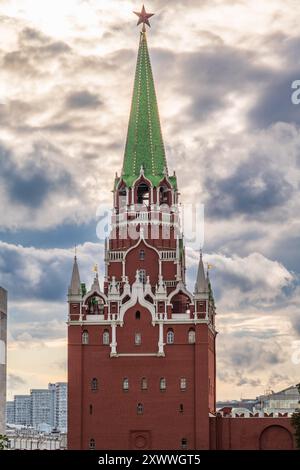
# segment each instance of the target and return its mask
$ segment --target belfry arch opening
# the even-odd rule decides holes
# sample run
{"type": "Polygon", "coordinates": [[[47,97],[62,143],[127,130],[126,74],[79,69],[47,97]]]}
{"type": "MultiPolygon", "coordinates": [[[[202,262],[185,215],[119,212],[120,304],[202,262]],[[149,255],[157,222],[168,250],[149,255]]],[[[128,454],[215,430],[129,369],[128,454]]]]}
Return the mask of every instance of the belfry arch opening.
{"type": "Polygon", "coordinates": [[[150,191],[149,187],[146,183],[142,182],[143,183],[140,183],[137,189],[137,203],[142,205],[148,207],[150,203],[150,191]]]}
{"type": "Polygon", "coordinates": [[[172,313],[188,313],[190,310],[190,303],[191,303],[190,299],[188,295],[182,292],[177,293],[179,294],[174,295],[171,300],[172,309],[172,313]]]}
{"type": "Polygon", "coordinates": [[[159,202],[162,206],[162,204],[170,205],[171,200],[170,202],[171,191],[166,185],[162,185],[159,189],[159,202]]]}
{"type": "Polygon", "coordinates": [[[93,315],[103,315],[105,303],[103,298],[97,294],[95,292],[95,294],[89,297],[86,303],[87,307],[88,314],[93,315]]]}

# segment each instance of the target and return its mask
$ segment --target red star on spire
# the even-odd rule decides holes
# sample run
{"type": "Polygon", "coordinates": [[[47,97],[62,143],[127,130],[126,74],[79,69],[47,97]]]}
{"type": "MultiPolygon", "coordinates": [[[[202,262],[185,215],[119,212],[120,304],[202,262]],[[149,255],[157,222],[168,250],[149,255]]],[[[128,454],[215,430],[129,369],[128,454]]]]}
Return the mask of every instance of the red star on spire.
{"type": "Polygon", "coordinates": [[[149,20],[150,17],[154,16],[154,14],[146,12],[144,4],[140,13],[135,11],[134,12],[139,18],[137,25],[143,24],[143,31],[145,28],[145,24],[147,24],[150,28],[151,26],[149,20]]]}

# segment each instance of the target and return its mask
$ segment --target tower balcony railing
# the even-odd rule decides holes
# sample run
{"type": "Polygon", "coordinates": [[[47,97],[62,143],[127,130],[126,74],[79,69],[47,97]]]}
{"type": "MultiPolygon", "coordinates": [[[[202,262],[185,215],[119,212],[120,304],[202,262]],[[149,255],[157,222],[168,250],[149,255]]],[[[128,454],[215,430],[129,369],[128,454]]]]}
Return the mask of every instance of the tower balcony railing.
{"type": "Polygon", "coordinates": [[[146,223],[161,225],[166,226],[172,226],[180,229],[180,225],[179,220],[177,214],[171,213],[164,213],[152,211],[148,212],[140,211],[142,212],[126,212],[118,214],[114,214],[112,217],[112,229],[124,227],[131,225],[136,225],[146,223]]]}

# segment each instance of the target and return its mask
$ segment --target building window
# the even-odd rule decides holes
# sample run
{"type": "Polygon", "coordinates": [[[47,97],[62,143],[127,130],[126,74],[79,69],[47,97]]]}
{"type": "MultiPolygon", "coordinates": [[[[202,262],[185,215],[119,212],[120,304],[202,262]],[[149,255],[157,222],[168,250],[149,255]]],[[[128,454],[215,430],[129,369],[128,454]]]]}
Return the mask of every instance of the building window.
{"type": "Polygon", "coordinates": [[[128,378],[124,378],[123,381],[123,389],[124,391],[128,391],[129,389],[129,380],[128,378]]]}
{"type": "Polygon", "coordinates": [[[103,335],[103,344],[105,345],[109,345],[110,341],[109,331],[108,330],[104,330],[103,335]]]}
{"type": "Polygon", "coordinates": [[[162,391],[166,390],[167,385],[166,382],[166,377],[165,379],[164,377],[160,379],[160,390],[162,391]]]}
{"type": "Polygon", "coordinates": [[[143,261],[145,258],[145,251],[144,250],[140,250],[139,255],[139,259],[143,261]]]}
{"type": "Polygon", "coordinates": [[[86,345],[89,344],[89,335],[87,330],[84,330],[82,334],[82,344],[86,345]]]}
{"type": "Polygon", "coordinates": [[[95,443],[95,439],[90,439],[89,446],[90,450],[94,450],[96,447],[95,443]]]}
{"type": "Polygon", "coordinates": [[[89,410],[90,415],[94,414],[93,413],[93,405],[91,404],[90,403],[89,410]]]}
{"type": "Polygon", "coordinates": [[[186,390],[187,386],[187,382],[186,378],[181,378],[180,381],[180,389],[182,390],[186,390]]]}
{"type": "Polygon", "coordinates": [[[135,345],[141,345],[141,333],[135,333],[135,345]]]}
{"type": "Polygon", "coordinates": [[[195,331],[194,329],[190,329],[188,333],[188,343],[190,344],[194,344],[195,342],[195,331]]]}
{"type": "Polygon", "coordinates": [[[182,438],[181,441],[181,449],[187,449],[187,440],[186,438],[182,438]]]}
{"type": "Polygon", "coordinates": [[[144,411],[144,409],[143,404],[139,403],[138,402],[137,409],[137,413],[138,415],[142,415],[144,411]]]}
{"type": "Polygon", "coordinates": [[[182,413],[183,413],[184,409],[184,408],[183,404],[180,404],[179,407],[179,412],[182,413]]]}
{"type": "Polygon", "coordinates": [[[144,376],[141,381],[141,390],[147,390],[148,388],[147,380],[144,376]]]}
{"type": "Polygon", "coordinates": [[[146,284],[146,270],[144,269],[140,269],[139,272],[139,281],[144,284],[146,284]]]}
{"type": "Polygon", "coordinates": [[[141,316],[140,311],[137,311],[135,315],[136,320],[140,320],[141,316]]]}
{"type": "Polygon", "coordinates": [[[91,381],[91,390],[94,391],[98,390],[98,380],[97,378],[93,378],[91,381]]]}
{"type": "Polygon", "coordinates": [[[174,342],[174,334],[173,330],[168,330],[167,335],[167,344],[173,344],[174,342]]]}

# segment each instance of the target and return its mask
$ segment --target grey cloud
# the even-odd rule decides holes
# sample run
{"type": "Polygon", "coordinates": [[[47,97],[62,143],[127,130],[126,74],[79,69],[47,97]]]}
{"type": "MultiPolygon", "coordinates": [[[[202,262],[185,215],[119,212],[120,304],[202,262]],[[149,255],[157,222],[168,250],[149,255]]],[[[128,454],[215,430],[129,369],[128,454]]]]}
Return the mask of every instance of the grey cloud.
{"type": "Polygon", "coordinates": [[[286,374],[272,373],[269,378],[268,383],[268,387],[276,387],[280,384],[284,383],[288,384],[292,384],[293,383],[290,377],[287,375],[286,374]]]}
{"type": "Polygon", "coordinates": [[[98,95],[85,90],[74,92],[73,92],[69,94],[66,98],[66,107],[72,109],[80,109],[85,108],[92,109],[100,107],[103,103],[100,99],[98,95]]]}
{"type": "MultiPolygon", "coordinates": [[[[242,215],[254,218],[263,217],[268,220],[268,211],[283,206],[293,193],[293,187],[286,179],[281,169],[271,166],[269,158],[263,155],[255,155],[251,154],[246,162],[239,165],[232,175],[222,179],[222,178],[217,179],[213,176],[208,176],[205,182],[205,187],[209,195],[207,203],[207,212],[210,217],[215,218],[222,218],[235,217],[238,215],[242,215]]],[[[284,214],[277,211],[276,217],[284,218],[284,214]]]]}
{"type": "Polygon", "coordinates": [[[275,71],[266,83],[263,89],[259,95],[255,104],[249,114],[249,118],[251,125],[260,128],[267,127],[277,122],[295,123],[299,126],[300,122],[300,106],[293,104],[291,99],[293,91],[291,87],[293,80],[300,80],[299,69],[294,69],[287,71],[275,71]]]}
{"type": "Polygon", "coordinates": [[[298,315],[292,318],[292,327],[295,331],[298,337],[299,336],[300,338],[300,316],[298,313],[298,315]]]}
{"type": "Polygon", "coordinates": [[[274,342],[271,344],[257,340],[251,340],[253,341],[246,340],[240,341],[236,340],[226,351],[226,358],[224,358],[227,365],[237,367],[243,370],[254,371],[260,369],[265,369],[270,366],[282,363],[284,360],[281,355],[279,346],[274,342]]]}
{"type": "MultiPolygon", "coordinates": [[[[73,265],[73,252],[68,250],[46,250],[30,248],[25,248],[19,245],[8,244],[0,241],[0,283],[10,292],[10,302],[16,302],[10,321],[18,326],[20,322],[29,321],[38,326],[38,319],[47,320],[61,320],[64,309],[64,303],[59,307],[51,302],[65,302],[73,265]],[[32,303],[44,302],[48,301],[50,305],[44,304],[36,309],[31,307],[32,303]],[[20,301],[24,303],[20,305],[20,301]]],[[[87,243],[78,251],[81,279],[89,285],[91,268],[98,258],[103,260],[103,246],[99,243],[87,243]]]]}
{"type": "Polygon", "coordinates": [[[252,378],[236,370],[234,371],[228,371],[220,370],[221,369],[217,370],[217,376],[219,380],[225,383],[232,384],[233,384],[238,387],[244,386],[245,385],[249,385],[255,387],[262,385],[260,379],[254,378],[252,378]]]}
{"type": "Polygon", "coordinates": [[[73,183],[70,175],[65,170],[54,168],[45,156],[47,149],[43,143],[36,143],[31,153],[27,155],[25,164],[20,168],[15,163],[15,159],[11,151],[2,146],[0,149],[0,159],[2,171],[2,184],[6,189],[10,199],[14,203],[35,209],[44,204],[49,194],[54,191],[65,192],[69,192],[73,187],[73,183]]]}
{"type": "Polygon", "coordinates": [[[295,229],[294,235],[290,227],[287,232],[282,234],[279,240],[276,241],[270,249],[270,254],[272,257],[277,259],[281,262],[290,270],[300,274],[300,237],[298,233],[299,227],[295,229]]]}
{"type": "Polygon", "coordinates": [[[24,343],[32,343],[33,341],[37,342],[47,340],[62,338],[66,338],[66,326],[65,322],[66,314],[65,316],[61,316],[60,321],[54,320],[49,321],[27,322],[22,324],[22,320],[20,317],[18,324],[14,324],[10,329],[11,335],[14,340],[24,343]]]}
{"type": "Polygon", "coordinates": [[[264,85],[272,72],[269,68],[258,64],[255,52],[251,51],[243,51],[237,48],[227,46],[221,42],[208,46],[203,46],[197,52],[176,54],[169,51],[155,50],[154,55],[162,65],[167,61],[170,65],[164,68],[164,80],[174,82],[174,73],[177,78],[177,90],[181,95],[189,97],[191,102],[185,109],[185,119],[194,124],[207,120],[215,111],[221,112],[222,108],[231,106],[231,93],[240,94],[255,91],[264,85]]]}
{"type": "Polygon", "coordinates": [[[8,387],[10,390],[14,390],[18,388],[18,387],[26,384],[26,382],[21,376],[14,374],[9,374],[8,377],[8,387]]]}
{"type": "Polygon", "coordinates": [[[236,382],[237,387],[238,386],[249,385],[253,387],[256,387],[261,385],[261,381],[258,379],[253,379],[245,377],[242,377],[241,379],[236,382]]]}
{"type": "Polygon", "coordinates": [[[19,75],[22,74],[22,79],[43,76],[45,73],[44,66],[49,65],[49,61],[53,59],[59,59],[67,54],[72,53],[71,47],[66,43],[62,41],[58,41],[44,35],[40,31],[29,28],[25,28],[20,32],[19,39],[19,48],[4,54],[2,58],[2,67],[9,71],[19,75]]]}
{"type": "Polygon", "coordinates": [[[43,45],[48,43],[51,42],[51,38],[40,31],[31,27],[26,27],[20,32],[19,37],[19,42],[21,46],[28,45],[28,44],[33,45],[43,45]]]}
{"type": "Polygon", "coordinates": [[[35,258],[31,259],[30,257],[26,260],[19,251],[12,246],[1,246],[0,258],[1,274],[1,284],[6,286],[10,292],[13,299],[41,299],[50,301],[63,300],[67,291],[71,268],[70,261],[55,255],[51,260],[40,260],[35,258]]]}

